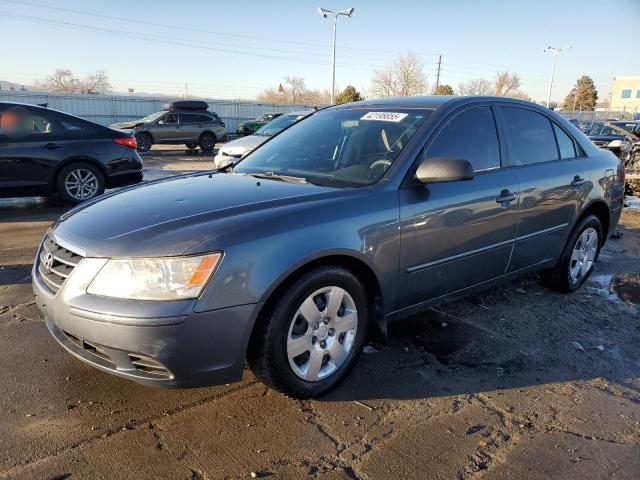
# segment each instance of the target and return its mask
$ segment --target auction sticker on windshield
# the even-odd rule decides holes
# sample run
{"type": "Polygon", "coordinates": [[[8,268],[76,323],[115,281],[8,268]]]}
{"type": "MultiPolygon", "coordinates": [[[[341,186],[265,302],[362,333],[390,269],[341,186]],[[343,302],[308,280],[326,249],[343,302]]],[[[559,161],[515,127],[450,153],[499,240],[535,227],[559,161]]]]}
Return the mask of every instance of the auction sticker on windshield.
{"type": "Polygon", "coordinates": [[[405,118],[408,114],[404,113],[388,112],[370,112],[361,117],[361,120],[372,120],[392,122],[399,122],[405,118]]]}

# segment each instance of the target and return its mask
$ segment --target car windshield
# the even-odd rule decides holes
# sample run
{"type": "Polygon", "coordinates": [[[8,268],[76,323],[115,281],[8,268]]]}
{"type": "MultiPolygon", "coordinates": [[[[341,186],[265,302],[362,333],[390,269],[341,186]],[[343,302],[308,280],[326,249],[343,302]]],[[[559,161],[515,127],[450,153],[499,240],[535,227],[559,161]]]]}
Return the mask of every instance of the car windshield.
{"type": "Polygon", "coordinates": [[[432,111],[427,109],[354,109],[324,110],[300,121],[255,150],[237,165],[234,171],[238,173],[267,175],[271,178],[283,177],[303,179],[311,183],[339,187],[355,187],[373,184],[380,179],[432,111]]]}
{"type": "Polygon", "coordinates": [[[304,117],[304,115],[290,115],[282,115],[276,118],[259,129],[255,133],[255,135],[270,136],[277,134],[285,128],[289,126],[296,121],[304,117]]]}
{"type": "Polygon", "coordinates": [[[596,125],[589,133],[589,135],[621,135],[621,133],[616,131],[609,126],[603,125],[596,125]]]}
{"type": "Polygon", "coordinates": [[[142,122],[146,122],[145,123],[151,122],[155,120],[167,112],[163,111],[159,111],[161,112],[156,112],[149,115],[139,120],[142,122]]]}

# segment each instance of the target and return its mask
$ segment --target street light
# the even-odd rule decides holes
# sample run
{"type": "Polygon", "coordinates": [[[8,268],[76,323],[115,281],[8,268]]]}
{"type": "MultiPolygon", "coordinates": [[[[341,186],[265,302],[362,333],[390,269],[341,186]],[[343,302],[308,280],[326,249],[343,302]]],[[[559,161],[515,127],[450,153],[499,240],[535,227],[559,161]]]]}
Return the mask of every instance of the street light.
{"type": "Polygon", "coordinates": [[[567,47],[555,47],[549,46],[544,49],[544,52],[553,51],[553,58],[551,74],[550,82],[547,100],[547,108],[550,108],[551,96],[554,76],[556,59],[557,54],[565,51],[569,51],[572,47],[571,46],[567,47]]]}
{"type": "Polygon", "coordinates": [[[334,102],[335,90],[335,69],[336,47],[336,38],[337,18],[341,15],[345,16],[349,18],[351,17],[354,11],[353,7],[346,10],[340,11],[335,13],[332,11],[318,6],[317,12],[322,18],[327,18],[329,14],[333,16],[333,36],[332,59],[332,77],[331,100],[331,104],[335,103],[334,102]]]}

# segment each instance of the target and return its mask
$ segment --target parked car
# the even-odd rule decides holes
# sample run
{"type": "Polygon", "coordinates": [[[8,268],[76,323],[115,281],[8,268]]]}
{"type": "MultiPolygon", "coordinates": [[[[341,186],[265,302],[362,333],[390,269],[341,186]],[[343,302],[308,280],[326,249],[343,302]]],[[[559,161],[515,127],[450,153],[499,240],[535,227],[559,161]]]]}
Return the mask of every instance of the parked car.
{"type": "Polygon", "coordinates": [[[277,112],[272,113],[266,113],[260,116],[253,120],[248,121],[239,123],[237,128],[236,133],[241,136],[248,135],[252,134],[265,125],[282,114],[283,113],[277,112]]]}
{"type": "Polygon", "coordinates": [[[136,150],[136,141],[131,133],[114,130],[65,113],[32,105],[2,102],[0,106],[0,197],[9,197],[59,194],[66,202],[77,203],[91,199],[103,193],[105,189],[137,183],[142,181],[142,161],[136,150]]]}
{"type": "Polygon", "coordinates": [[[629,132],[636,134],[640,134],[640,122],[614,121],[596,124],[589,132],[589,139],[597,146],[601,148],[605,148],[611,151],[620,158],[622,143],[625,137],[623,132],[617,131],[613,126],[619,127],[629,132]]]}
{"type": "Polygon", "coordinates": [[[225,143],[219,150],[213,161],[214,168],[220,168],[231,163],[235,162],[263,143],[271,137],[299,120],[312,113],[314,111],[301,111],[284,114],[279,116],[259,129],[254,134],[225,143]]]}
{"type": "Polygon", "coordinates": [[[191,151],[199,146],[201,150],[209,152],[213,150],[217,141],[223,141],[226,137],[225,124],[215,112],[208,111],[208,104],[203,101],[175,101],[164,105],[164,111],[153,113],[141,119],[129,122],[117,123],[110,126],[114,129],[133,129],[137,142],[139,152],[147,152],[155,144],[185,144],[191,151]]]}
{"type": "Polygon", "coordinates": [[[623,168],[613,153],[597,148],[579,130],[550,110],[525,101],[500,97],[459,97],[437,96],[372,100],[336,106],[314,113],[279,133],[237,163],[217,172],[194,173],[137,186],[63,215],[46,234],[38,251],[33,272],[33,288],[50,332],[63,347],[83,361],[112,374],[152,386],[180,387],[226,383],[241,379],[246,359],[258,378],[275,389],[300,398],[318,395],[337,385],[352,368],[370,331],[386,334],[388,322],[423,311],[429,307],[538,270],[545,284],[564,292],[576,291],[587,279],[610,232],[616,227],[623,205],[623,168]],[[61,251],[67,263],[56,263],[61,251]]]}
{"type": "Polygon", "coordinates": [[[622,142],[621,151],[621,161],[625,168],[625,191],[630,195],[640,195],[640,133],[632,133],[623,129],[614,126],[620,133],[624,133],[625,137],[622,142]]]}

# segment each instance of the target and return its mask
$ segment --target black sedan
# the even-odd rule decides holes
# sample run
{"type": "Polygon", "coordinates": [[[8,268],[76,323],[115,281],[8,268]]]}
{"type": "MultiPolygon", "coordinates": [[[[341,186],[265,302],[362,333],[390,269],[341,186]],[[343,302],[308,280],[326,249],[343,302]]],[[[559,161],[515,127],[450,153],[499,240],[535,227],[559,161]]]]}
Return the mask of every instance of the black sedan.
{"type": "Polygon", "coordinates": [[[0,198],[26,196],[59,194],[67,203],[79,203],[93,198],[103,193],[105,189],[137,183],[142,180],[142,161],[136,150],[136,141],[131,132],[114,130],[65,113],[31,105],[12,103],[0,103],[0,198]]]}

